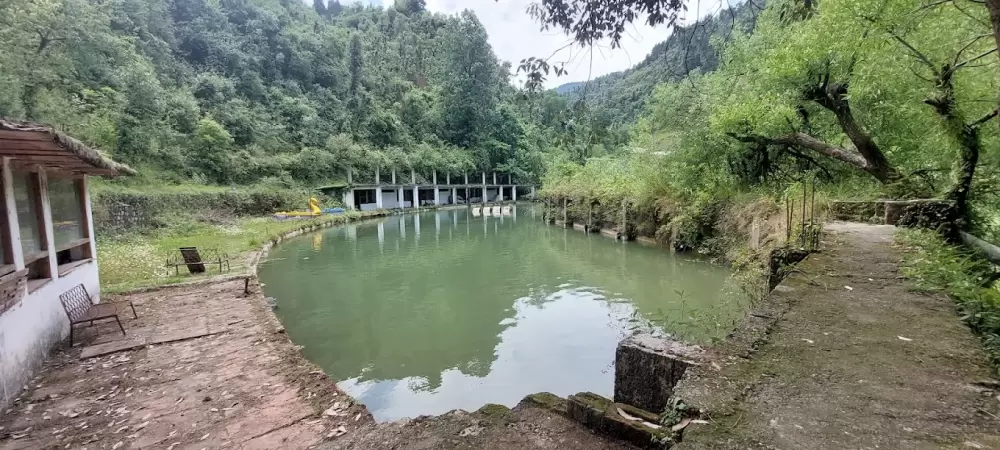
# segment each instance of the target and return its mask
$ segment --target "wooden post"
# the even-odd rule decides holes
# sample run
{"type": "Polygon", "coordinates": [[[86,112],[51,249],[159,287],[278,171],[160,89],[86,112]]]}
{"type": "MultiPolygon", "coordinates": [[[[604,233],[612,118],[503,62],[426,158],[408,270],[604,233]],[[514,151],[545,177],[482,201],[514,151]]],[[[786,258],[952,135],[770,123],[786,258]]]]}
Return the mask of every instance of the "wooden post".
{"type": "Polygon", "coordinates": [[[802,183],[803,191],[802,203],[801,222],[801,233],[800,240],[801,244],[800,246],[804,248],[806,244],[806,209],[807,189],[807,185],[804,179],[802,183]]]}

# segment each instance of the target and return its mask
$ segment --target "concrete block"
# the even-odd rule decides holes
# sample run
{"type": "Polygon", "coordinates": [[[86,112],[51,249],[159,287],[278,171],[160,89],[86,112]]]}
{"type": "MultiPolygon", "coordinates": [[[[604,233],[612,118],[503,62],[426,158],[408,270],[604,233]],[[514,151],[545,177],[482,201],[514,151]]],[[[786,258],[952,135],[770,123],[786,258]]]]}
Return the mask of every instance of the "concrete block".
{"type": "Polygon", "coordinates": [[[644,410],[659,413],[665,410],[674,387],[681,379],[688,367],[699,364],[704,352],[700,347],[686,344],[666,338],[660,338],[644,333],[640,333],[621,341],[616,349],[614,401],[634,406],[644,410]]]}
{"type": "Polygon", "coordinates": [[[656,449],[668,448],[672,445],[671,434],[670,430],[658,424],[658,417],[654,414],[624,405],[615,403],[604,397],[588,392],[571,395],[567,400],[567,411],[570,418],[601,434],[636,445],[641,448],[656,449]]]}

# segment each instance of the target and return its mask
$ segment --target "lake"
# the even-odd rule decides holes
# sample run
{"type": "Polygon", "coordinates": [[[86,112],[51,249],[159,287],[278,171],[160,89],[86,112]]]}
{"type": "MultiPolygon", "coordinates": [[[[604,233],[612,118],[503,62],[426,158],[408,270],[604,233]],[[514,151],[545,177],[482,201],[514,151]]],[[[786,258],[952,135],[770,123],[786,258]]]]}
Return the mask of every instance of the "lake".
{"type": "Polygon", "coordinates": [[[704,343],[724,335],[743,310],[740,292],[728,269],[691,256],[547,225],[541,221],[541,207],[521,203],[498,217],[475,216],[469,208],[424,212],[331,228],[288,240],[273,249],[259,271],[264,293],[276,299],[277,313],[293,342],[303,346],[304,355],[322,368],[381,421],[443,413],[456,408],[474,410],[489,402],[513,406],[525,395],[545,390],[563,396],[587,390],[608,396],[612,395],[616,342],[638,330],[668,333],[690,342],[704,343]]]}

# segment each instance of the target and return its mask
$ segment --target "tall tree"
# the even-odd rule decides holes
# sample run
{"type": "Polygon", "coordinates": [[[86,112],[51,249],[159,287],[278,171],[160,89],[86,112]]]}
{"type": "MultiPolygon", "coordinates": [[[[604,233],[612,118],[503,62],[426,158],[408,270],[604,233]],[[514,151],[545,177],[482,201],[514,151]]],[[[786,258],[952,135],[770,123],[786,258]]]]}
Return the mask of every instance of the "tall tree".
{"type": "Polygon", "coordinates": [[[485,135],[489,132],[496,113],[498,88],[500,83],[499,64],[488,42],[486,30],[473,13],[467,10],[460,15],[460,19],[447,27],[443,47],[444,71],[450,75],[445,81],[441,101],[441,115],[445,138],[454,145],[466,147],[482,147],[485,135]]]}
{"type": "Polygon", "coordinates": [[[313,0],[313,8],[318,15],[325,17],[327,16],[327,11],[326,0],[313,0]]]}

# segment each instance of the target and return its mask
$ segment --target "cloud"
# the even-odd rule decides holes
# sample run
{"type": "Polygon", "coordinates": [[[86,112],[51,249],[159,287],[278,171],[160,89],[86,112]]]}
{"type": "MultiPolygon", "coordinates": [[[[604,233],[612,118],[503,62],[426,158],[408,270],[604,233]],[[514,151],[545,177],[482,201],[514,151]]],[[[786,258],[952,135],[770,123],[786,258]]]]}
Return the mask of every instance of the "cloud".
{"type": "MultiPolygon", "coordinates": [[[[555,53],[551,61],[564,61],[569,74],[561,77],[550,76],[545,87],[554,87],[568,82],[581,81],[618,71],[624,70],[642,61],[657,43],[661,42],[669,36],[670,30],[665,26],[651,27],[640,21],[627,28],[628,36],[622,39],[620,48],[611,51],[610,43],[606,42],[592,49],[582,49],[577,46],[564,48],[570,41],[569,37],[557,31],[540,31],[540,25],[527,14],[526,9],[533,0],[427,0],[427,7],[430,11],[451,14],[457,13],[464,9],[473,10],[488,32],[490,42],[499,58],[514,63],[515,67],[520,60],[530,57],[548,57],[555,53]]],[[[719,11],[723,0],[690,0],[687,16],[691,18],[702,17],[719,11]]]]}

